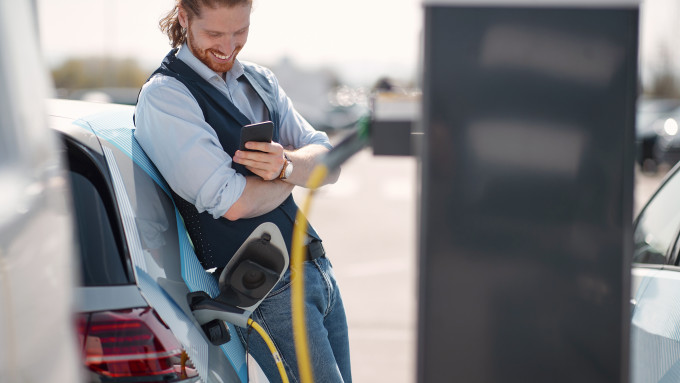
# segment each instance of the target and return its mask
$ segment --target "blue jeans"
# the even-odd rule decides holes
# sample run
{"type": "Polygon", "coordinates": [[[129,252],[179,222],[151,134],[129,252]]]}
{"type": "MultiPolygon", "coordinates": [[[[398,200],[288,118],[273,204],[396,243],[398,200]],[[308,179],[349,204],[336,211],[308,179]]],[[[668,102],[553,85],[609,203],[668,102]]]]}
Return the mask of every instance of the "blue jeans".
{"type": "MultiPolygon", "coordinates": [[[[347,322],[341,297],[333,274],[331,262],[325,257],[304,262],[305,292],[305,311],[310,355],[315,383],[351,383],[351,373],[347,322]]],[[[253,313],[252,319],[261,325],[269,335],[279,352],[290,381],[296,383],[300,381],[295,350],[291,313],[290,271],[286,271],[283,277],[268,296],[253,313]]],[[[281,382],[279,371],[267,346],[256,331],[236,327],[236,331],[244,345],[262,368],[271,383],[281,382]]]]}

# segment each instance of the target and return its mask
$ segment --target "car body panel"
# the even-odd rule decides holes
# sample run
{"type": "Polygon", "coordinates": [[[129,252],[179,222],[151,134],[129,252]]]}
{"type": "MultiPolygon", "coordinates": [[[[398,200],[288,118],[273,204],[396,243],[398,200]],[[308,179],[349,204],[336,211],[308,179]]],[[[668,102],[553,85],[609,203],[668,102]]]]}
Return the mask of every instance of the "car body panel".
{"type": "Polygon", "coordinates": [[[639,269],[633,271],[633,278],[640,280],[639,287],[635,293],[635,308],[632,315],[631,332],[631,382],[677,382],[680,378],[680,300],[676,292],[680,292],[680,270],[654,269],[639,269]]]}
{"type": "Polygon", "coordinates": [[[74,270],[75,259],[73,219],[71,214],[68,181],[55,135],[47,126],[47,115],[43,101],[52,91],[47,69],[43,64],[38,47],[34,9],[29,1],[0,0],[0,85],[0,221],[0,381],[9,383],[50,381],[59,382],[80,382],[82,378],[73,314],[73,294],[76,276],[74,270]]]}
{"type": "Polygon", "coordinates": [[[81,313],[86,312],[92,312],[108,310],[119,310],[136,308],[149,306],[136,285],[120,285],[122,286],[81,287],[76,290],[76,310],[81,313]]]}
{"type": "Polygon", "coordinates": [[[144,300],[157,311],[186,350],[204,381],[245,382],[248,378],[245,351],[234,330],[233,325],[229,325],[232,336],[231,341],[219,347],[209,342],[191,312],[186,296],[191,291],[205,291],[214,298],[218,293],[217,280],[202,268],[196,257],[180,216],[171,199],[168,186],[135,140],[133,134],[133,106],[95,105],[73,101],[53,100],[49,105],[56,129],[76,140],[82,140],[84,146],[103,155],[113,188],[119,215],[124,228],[125,238],[135,276],[136,286],[144,300]],[[92,140],[98,140],[99,146],[92,140]]]}

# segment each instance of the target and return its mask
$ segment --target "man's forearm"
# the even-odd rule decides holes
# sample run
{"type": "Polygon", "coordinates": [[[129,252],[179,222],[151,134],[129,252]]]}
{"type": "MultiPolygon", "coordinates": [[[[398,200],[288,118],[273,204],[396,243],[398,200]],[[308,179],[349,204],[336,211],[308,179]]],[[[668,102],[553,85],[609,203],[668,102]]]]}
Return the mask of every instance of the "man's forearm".
{"type": "MultiPolygon", "coordinates": [[[[286,151],[286,155],[290,159],[294,166],[294,169],[291,175],[285,182],[300,186],[306,186],[309,177],[323,155],[325,155],[329,150],[324,146],[311,144],[294,151],[286,151]]],[[[339,170],[328,175],[322,183],[323,185],[335,183],[339,176],[339,170]]]]}
{"type": "Polygon", "coordinates": [[[293,189],[294,185],[278,180],[266,181],[257,176],[248,176],[246,179],[246,185],[244,190],[239,198],[223,216],[232,221],[243,218],[253,218],[268,213],[277,207],[289,196],[293,189]]]}

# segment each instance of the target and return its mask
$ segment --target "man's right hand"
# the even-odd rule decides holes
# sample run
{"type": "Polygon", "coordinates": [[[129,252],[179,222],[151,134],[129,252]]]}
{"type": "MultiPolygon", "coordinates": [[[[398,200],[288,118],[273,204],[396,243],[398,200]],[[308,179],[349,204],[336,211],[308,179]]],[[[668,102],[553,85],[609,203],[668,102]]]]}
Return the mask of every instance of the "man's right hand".
{"type": "Polygon", "coordinates": [[[236,150],[233,161],[246,167],[246,168],[266,181],[274,180],[278,178],[286,161],[284,157],[284,150],[282,146],[275,142],[264,142],[248,141],[245,148],[258,151],[246,151],[236,150]]]}

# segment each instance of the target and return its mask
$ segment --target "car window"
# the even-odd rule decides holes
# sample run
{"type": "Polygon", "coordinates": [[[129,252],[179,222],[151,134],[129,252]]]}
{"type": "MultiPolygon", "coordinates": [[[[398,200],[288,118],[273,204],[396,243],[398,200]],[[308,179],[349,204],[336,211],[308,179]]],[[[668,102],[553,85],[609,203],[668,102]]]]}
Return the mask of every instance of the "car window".
{"type": "Polygon", "coordinates": [[[105,180],[93,162],[79,149],[74,145],[67,145],[69,168],[78,242],[80,250],[81,276],[81,286],[103,286],[127,284],[134,283],[127,264],[121,235],[117,222],[115,206],[105,180]]]}
{"type": "Polygon", "coordinates": [[[180,255],[177,222],[174,205],[168,194],[159,186],[147,172],[123,152],[119,150],[112,150],[116,165],[120,171],[120,178],[123,182],[130,206],[135,216],[135,228],[138,236],[145,260],[147,271],[152,278],[167,278],[167,272],[171,275],[179,275],[180,271],[178,271],[180,255]]]}
{"type": "Polygon", "coordinates": [[[676,171],[653,197],[638,218],[634,234],[635,245],[633,262],[656,264],[666,264],[671,247],[675,241],[680,225],[680,174],[676,171]]]}

